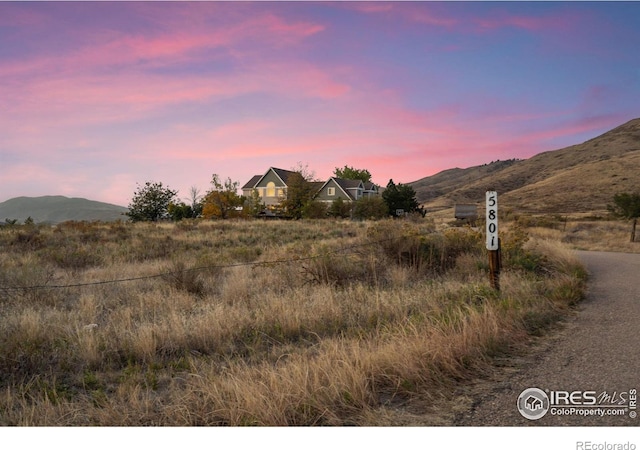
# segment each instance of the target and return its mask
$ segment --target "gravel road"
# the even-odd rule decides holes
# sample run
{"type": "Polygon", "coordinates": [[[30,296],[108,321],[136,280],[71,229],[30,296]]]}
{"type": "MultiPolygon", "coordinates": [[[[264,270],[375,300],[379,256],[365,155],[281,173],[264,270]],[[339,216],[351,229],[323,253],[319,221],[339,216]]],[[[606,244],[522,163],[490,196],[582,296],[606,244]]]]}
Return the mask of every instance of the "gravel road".
{"type": "Polygon", "coordinates": [[[468,426],[639,426],[640,418],[630,417],[628,396],[631,390],[640,390],[640,254],[579,251],[577,255],[584,263],[590,274],[589,286],[586,299],[581,303],[578,313],[569,319],[562,329],[543,339],[529,354],[506,365],[493,380],[480,382],[461,394],[467,397],[470,407],[457,413],[452,425],[468,426]],[[524,418],[516,407],[518,397],[523,390],[536,387],[548,393],[560,391],[595,391],[597,396],[607,393],[615,404],[621,395],[627,399],[623,404],[624,416],[589,416],[552,414],[553,404],[544,416],[536,420],[524,418]]]}

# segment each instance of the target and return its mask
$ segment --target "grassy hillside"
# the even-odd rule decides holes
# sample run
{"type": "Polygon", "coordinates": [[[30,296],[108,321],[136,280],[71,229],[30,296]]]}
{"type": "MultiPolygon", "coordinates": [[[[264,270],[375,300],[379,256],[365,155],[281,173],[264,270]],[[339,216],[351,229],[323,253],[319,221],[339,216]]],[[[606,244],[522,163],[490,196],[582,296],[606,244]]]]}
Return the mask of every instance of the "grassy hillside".
{"type": "Polygon", "coordinates": [[[81,198],[70,198],[62,196],[44,196],[42,197],[19,197],[8,200],[0,204],[0,220],[11,219],[16,219],[21,222],[30,217],[37,223],[50,223],[55,224],[70,220],[79,221],[113,221],[127,218],[121,215],[129,210],[125,207],[81,198]]]}
{"type": "Polygon", "coordinates": [[[412,183],[420,201],[432,209],[451,207],[456,203],[484,203],[484,191],[492,187],[502,194],[502,199],[509,202],[512,209],[529,212],[544,212],[555,213],[604,212],[614,193],[637,190],[638,173],[640,173],[640,119],[635,119],[600,136],[580,144],[554,151],[544,152],[526,160],[494,163],[449,173],[458,174],[447,184],[440,183],[444,172],[412,183]],[[431,187],[438,186],[439,191],[431,187]]]}
{"type": "Polygon", "coordinates": [[[446,198],[449,193],[454,191],[461,186],[471,183],[489,179],[496,173],[520,161],[515,159],[504,161],[497,161],[486,164],[465,169],[456,168],[443,171],[409,184],[416,190],[418,202],[430,202],[442,197],[446,198]]]}

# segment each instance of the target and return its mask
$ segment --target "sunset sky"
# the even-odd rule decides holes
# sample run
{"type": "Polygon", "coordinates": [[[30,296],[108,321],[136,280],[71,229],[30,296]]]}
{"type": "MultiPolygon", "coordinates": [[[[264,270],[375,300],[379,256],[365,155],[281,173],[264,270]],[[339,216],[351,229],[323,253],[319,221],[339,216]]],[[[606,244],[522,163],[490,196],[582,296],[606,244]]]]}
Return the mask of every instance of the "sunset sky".
{"type": "Polygon", "coordinates": [[[254,175],[264,173],[270,166],[289,169],[302,163],[324,180],[344,164],[370,170],[376,183],[386,185],[390,178],[404,184],[452,167],[467,167],[501,159],[520,158],[582,142],[640,115],[640,2],[591,3],[527,2],[317,2],[143,2],[0,2],[0,201],[19,196],[62,195],[87,198],[127,206],[139,182],[160,181],[187,197],[191,186],[207,191],[213,172],[243,184],[254,175]]]}

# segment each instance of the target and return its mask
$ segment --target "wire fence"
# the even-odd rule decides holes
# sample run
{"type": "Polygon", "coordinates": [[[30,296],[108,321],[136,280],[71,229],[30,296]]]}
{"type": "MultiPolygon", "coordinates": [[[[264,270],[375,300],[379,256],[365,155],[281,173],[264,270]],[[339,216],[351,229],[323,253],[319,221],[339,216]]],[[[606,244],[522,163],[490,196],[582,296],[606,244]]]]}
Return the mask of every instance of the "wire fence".
{"type": "MultiPolygon", "coordinates": [[[[354,254],[356,249],[377,245],[399,239],[396,237],[392,237],[348,246],[333,250],[305,257],[297,257],[281,259],[226,264],[222,265],[210,265],[172,271],[163,272],[149,275],[81,283],[76,283],[60,285],[51,284],[43,285],[21,286],[0,286],[0,291],[8,292],[77,288],[122,283],[174,276],[184,273],[206,271],[246,266],[266,266],[314,260],[337,254],[354,254]]],[[[420,237],[421,233],[406,234],[402,238],[420,237]]]]}

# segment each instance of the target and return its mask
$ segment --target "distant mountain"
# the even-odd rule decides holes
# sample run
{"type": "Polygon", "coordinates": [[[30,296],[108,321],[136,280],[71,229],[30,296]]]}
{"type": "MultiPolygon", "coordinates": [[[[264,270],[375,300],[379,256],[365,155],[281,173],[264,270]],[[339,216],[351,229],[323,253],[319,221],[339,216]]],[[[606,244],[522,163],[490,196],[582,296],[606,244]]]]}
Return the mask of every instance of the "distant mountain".
{"type": "Polygon", "coordinates": [[[434,210],[452,207],[457,203],[475,203],[484,205],[484,192],[490,188],[498,191],[501,205],[508,206],[511,210],[535,213],[603,213],[615,193],[636,191],[640,190],[640,118],[630,121],[589,141],[558,150],[541,153],[525,160],[500,161],[464,169],[450,169],[409,184],[416,190],[416,198],[429,209],[434,210]]]}
{"type": "Polygon", "coordinates": [[[122,214],[127,212],[128,208],[112,204],[89,200],[82,198],[70,198],[63,196],[44,196],[42,197],[17,197],[0,203],[0,221],[17,219],[21,223],[30,216],[36,223],[48,223],[55,224],[66,221],[114,221],[128,218],[122,214]]]}

